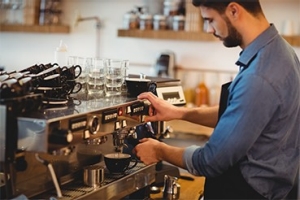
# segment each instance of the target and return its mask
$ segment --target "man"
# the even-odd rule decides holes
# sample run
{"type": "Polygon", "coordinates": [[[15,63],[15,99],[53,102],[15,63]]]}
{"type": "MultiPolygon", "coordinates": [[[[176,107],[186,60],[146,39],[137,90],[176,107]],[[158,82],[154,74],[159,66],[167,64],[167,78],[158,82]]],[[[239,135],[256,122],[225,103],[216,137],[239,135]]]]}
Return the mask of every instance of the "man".
{"type": "Polygon", "coordinates": [[[195,146],[184,148],[173,147],[159,141],[147,138],[141,140],[134,150],[137,156],[146,164],[154,163],[163,160],[188,170],[192,174],[206,177],[204,192],[204,199],[286,199],[292,188],[296,186],[300,161],[299,157],[300,145],[300,67],[299,60],[291,47],[278,33],[274,25],[269,23],[265,17],[258,0],[238,0],[234,1],[218,0],[194,0],[193,4],[200,7],[202,17],[207,26],[207,31],[213,34],[221,40],[226,47],[241,47],[242,51],[236,65],[241,69],[233,82],[223,85],[220,107],[196,108],[190,108],[176,107],[150,93],[143,93],[139,95],[138,99],[147,99],[152,103],[146,121],[166,121],[176,119],[180,119],[215,128],[208,142],[203,147],[195,146]]]}

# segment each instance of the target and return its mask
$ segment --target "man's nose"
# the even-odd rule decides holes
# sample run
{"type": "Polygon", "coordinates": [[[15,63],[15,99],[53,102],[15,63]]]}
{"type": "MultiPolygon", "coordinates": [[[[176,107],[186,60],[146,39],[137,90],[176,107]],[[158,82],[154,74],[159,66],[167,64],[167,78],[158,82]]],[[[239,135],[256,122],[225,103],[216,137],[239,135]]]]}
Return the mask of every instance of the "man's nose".
{"type": "Polygon", "coordinates": [[[203,26],[203,30],[207,33],[214,33],[214,30],[212,26],[206,21],[207,22],[204,22],[203,26]]]}

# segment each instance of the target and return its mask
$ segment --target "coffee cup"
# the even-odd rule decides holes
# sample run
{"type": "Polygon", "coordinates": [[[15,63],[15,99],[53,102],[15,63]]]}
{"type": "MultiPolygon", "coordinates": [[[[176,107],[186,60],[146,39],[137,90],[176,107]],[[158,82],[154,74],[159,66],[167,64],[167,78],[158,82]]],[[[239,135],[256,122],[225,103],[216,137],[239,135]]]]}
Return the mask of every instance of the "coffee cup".
{"type": "Polygon", "coordinates": [[[62,99],[66,99],[68,94],[68,92],[62,87],[39,87],[36,89],[36,93],[41,94],[43,94],[45,98],[49,98],[62,99]]]}
{"type": "Polygon", "coordinates": [[[4,74],[0,75],[0,82],[4,81],[8,79],[9,79],[10,76],[7,74],[4,74]]]}
{"type": "Polygon", "coordinates": [[[131,155],[130,154],[120,153],[112,153],[104,155],[104,159],[106,167],[110,173],[123,173],[127,170],[134,168],[137,165],[138,161],[137,159],[132,159],[131,155]],[[132,160],[133,161],[134,161],[132,165],[130,165],[132,160]]]}
{"type": "Polygon", "coordinates": [[[51,64],[53,63],[48,63],[46,64],[40,64],[40,67],[44,70],[46,70],[53,67],[58,67],[60,66],[56,63],[51,64]]]}
{"type": "Polygon", "coordinates": [[[23,93],[26,94],[27,94],[33,91],[34,86],[33,85],[32,78],[30,77],[24,77],[18,80],[18,81],[21,86],[23,89],[23,93]]]}
{"type": "Polygon", "coordinates": [[[60,87],[65,83],[66,79],[66,77],[64,76],[59,75],[61,74],[52,74],[54,75],[50,75],[43,78],[40,84],[41,87],[60,87]]]}
{"type": "Polygon", "coordinates": [[[9,75],[10,78],[19,79],[23,77],[24,76],[23,73],[19,72],[16,72],[9,75]]]}
{"type": "Polygon", "coordinates": [[[21,96],[23,95],[23,89],[19,82],[15,79],[8,79],[2,82],[1,81],[0,88],[0,98],[11,98],[21,96]]]}
{"type": "Polygon", "coordinates": [[[44,78],[51,75],[57,74],[61,74],[61,73],[63,69],[63,68],[60,67],[56,65],[53,66],[44,70],[37,74],[35,74],[39,77],[44,78]]]}
{"type": "Polygon", "coordinates": [[[67,92],[67,94],[75,94],[79,92],[82,88],[82,84],[79,82],[74,81],[76,80],[67,80],[64,85],[63,87],[64,87],[67,92]]]}
{"type": "Polygon", "coordinates": [[[37,74],[41,72],[42,70],[43,72],[43,67],[44,66],[40,65],[35,64],[35,65],[28,67],[20,71],[22,73],[28,71],[29,71],[30,74],[37,74]]]}
{"type": "Polygon", "coordinates": [[[61,75],[62,73],[62,75],[67,77],[67,80],[73,80],[79,77],[82,71],[82,70],[81,66],[77,65],[72,65],[74,66],[71,66],[67,68],[68,67],[63,67],[62,70],[61,75]]]}

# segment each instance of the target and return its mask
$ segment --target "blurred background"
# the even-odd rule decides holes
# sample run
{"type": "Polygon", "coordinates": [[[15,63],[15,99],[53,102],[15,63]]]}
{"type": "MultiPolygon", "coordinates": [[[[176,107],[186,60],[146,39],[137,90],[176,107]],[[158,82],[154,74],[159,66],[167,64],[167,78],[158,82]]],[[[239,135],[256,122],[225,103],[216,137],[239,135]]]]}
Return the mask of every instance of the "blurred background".
{"type": "MultiPolygon", "coordinates": [[[[54,51],[59,46],[61,39],[67,47],[67,54],[77,56],[128,59],[130,63],[128,73],[153,75],[153,67],[162,53],[171,52],[174,57],[175,77],[181,79],[185,92],[187,101],[197,105],[193,91],[203,82],[209,91],[210,98],[210,102],[203,103],[212,105],[218,103],[218,91],[219,85],[234,78],[238,68],[235,64],[241,50],[240,48],[225,48],[221,42],[203,33],[203,26],[198,8],[193,8],[190,1],[172,0],[0,0],[1,6],[0,23],[0,67],[7,71],[19,70],[38,63],[54,63],[54,51]],[[157,27],[151,26],[149,34],[146,27],[142,28],[138,25],[128,26],[135,18],[147,20],[148,14],[154,20],[159,18],[154,15],[164,15],[166,19],[166,27],[159,27],[157,32],[162,32],[166,29],[170,29],[168,33],[160,35],[152,32],[157,27]],[[175,14],[184,16],[184,25],[182,30],[174,27],[168,27],[168,22],[170,15],[175,20],[175,14]],[[185,32],[192,33],[186,35],[172,34],[176,32],[185,32]],[[131,30],[145,31],[146,34],[131,32],[131,30]],[[189,88],[193,94],[189,95],[189,88]],[[199,33],[197,39],[193,38],[199,33]]],[[[299,39],[300,31],[300,0],[261,0],[262,6],[269,21],[275,25],[281,34],[286,36],[300,58],[300,51],[299,39]]]]}

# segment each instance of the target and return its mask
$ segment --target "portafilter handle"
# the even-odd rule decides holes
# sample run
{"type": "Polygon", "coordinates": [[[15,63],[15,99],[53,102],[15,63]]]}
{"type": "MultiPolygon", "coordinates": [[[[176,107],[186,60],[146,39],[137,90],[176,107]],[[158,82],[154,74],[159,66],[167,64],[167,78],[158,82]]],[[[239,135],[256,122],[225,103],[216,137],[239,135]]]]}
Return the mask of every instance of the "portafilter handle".
{"type": "Polygon", "coordinates": [[[170,138],[170,133],[174,132],[173,131],[173,128],[171,126],[167,126],[164,132],[162,134],[161,132],[160,138],[170,138]]]}
{"type": "Polygon", "coordinates": [[[114,132],[113,133],[113,144],[115,148],[115,151],[118,152],[122,152],[123,148],[123,147],[128,148],[128,146],[124,143],[126,136],[127,138],[128,132],[126,129],[120,129],[114,132]]]}
{"type": "Polygon", "coordinates": [[[147,122],[145,125],[145,126],[147,129],[147,130],[152,136],[153,137],[157,139],[170,138],[170,133],[174,132],[173,131],[173,128],[171,126],[167,126],[165,130],[161,133],[156,133],[153,128],[151,124],[151,122],[147,122]]]}

